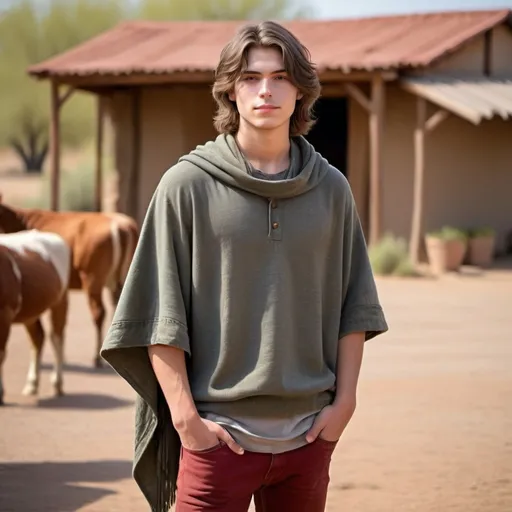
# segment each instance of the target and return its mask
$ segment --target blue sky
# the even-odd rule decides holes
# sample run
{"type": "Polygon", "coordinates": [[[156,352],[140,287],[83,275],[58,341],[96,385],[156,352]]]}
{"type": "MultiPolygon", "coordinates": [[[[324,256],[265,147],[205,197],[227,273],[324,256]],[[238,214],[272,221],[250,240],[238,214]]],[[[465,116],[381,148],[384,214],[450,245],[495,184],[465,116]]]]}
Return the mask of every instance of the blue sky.
{"type": "MultiPolygon", "coordinates": [[[[508,8],[512,10],[512,0],[354,0],[298,0],[302,3],[310,4],[313,8],[313,15],[317,18],[363,17],[377,15],[448,10],[462,10],[508,8]]],[[[0,0],[0,9],[16,4],[17,0],[0,0]]],[[[47,0],[36,0],[43,4],[47,0]]]]}
{"type": "Polygon", "coordinates": [[[318,18],[364,17],[368,16],[420,12],[440,11],[447,10],[474,10],[504,8],[512,9],[512,0],[394,0],[306,0],[311,5],[315,7],[314,16],[318,18]]]}

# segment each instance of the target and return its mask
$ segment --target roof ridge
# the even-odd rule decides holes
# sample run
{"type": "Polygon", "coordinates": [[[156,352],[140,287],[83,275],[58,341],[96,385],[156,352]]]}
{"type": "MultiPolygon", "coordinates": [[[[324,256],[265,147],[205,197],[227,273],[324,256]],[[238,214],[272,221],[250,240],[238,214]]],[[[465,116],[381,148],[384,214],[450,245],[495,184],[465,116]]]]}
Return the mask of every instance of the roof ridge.
{"type": "MultiPolygon", "coordinates": [[[[322,20],[284,20],[280,22],[291,29],[310,49],[314,61],[321,62],[320,73],[328,69],[344,71],[362,69],[370,70],[399,69],[429,65],[460,48],[486,31],[506,21],[512,14],[512,9],[496,9],[468,11],[444,11],[361,18],[322,20]],[[336,38],[344,42],[341,46],[336,43],[336,38]]],[[[178,71],[200,70],[210,72],[215,68],[220,50],[227,40],[231,31],[243,24],[255,22],[250,20],[240,21],[204,21],[198,20],[176,21],[161,21],[129,19],[120,22],[113,27],[78,45],[28,68],[29,74],[41,77],[83,75],[108,75],[131,74],[135,68],[141,74],[161,73],[168,74],[178,71]],[[192,28],[205,31],[198,48],[184,35],[192,28]]]]}

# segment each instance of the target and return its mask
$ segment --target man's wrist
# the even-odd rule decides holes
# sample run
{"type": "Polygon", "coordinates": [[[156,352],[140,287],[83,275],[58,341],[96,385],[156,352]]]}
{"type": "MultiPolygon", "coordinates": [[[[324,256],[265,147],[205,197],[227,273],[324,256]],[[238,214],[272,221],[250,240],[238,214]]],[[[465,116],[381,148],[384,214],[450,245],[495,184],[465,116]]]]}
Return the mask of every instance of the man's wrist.
{"type": "Polygon", "coordinates": [[[178,432],[186,432],[195,428],[201,422],[201,418],[196,410],[190,410],[180,414],[172,414],[172,418],[173,424],[175,428],[178,432]]]}
{"type": "Polygon", "coordinates": [[[333,403],[333,407],[338,408],[355,408],[357,399],[356,396],[356,390],[350,390],[340,390],[336,392],[335,398],[333,403]]]}

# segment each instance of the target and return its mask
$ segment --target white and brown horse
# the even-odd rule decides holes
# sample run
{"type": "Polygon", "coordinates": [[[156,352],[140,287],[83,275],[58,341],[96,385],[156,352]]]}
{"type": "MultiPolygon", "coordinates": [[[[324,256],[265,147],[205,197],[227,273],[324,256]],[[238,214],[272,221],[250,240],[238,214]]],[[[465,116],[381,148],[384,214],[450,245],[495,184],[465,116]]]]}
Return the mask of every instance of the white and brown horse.
{"type": "Polygon", "coordinates": [[[105,309],[102,297],[103,288],[107,287],[110,291],[114,307],[116,306],[138,241],[139,233],[137,224],[131,217],[118,213],[105,213],[68,211],[58,212],[39,209],[24,209],[10,207],[3,203],[0,196],[0,230],[10,233],[28,229],[37,229],[58,234],[65,239],[72,251],[72,256],[69,285],[70,289],[83,289],[87,293],[89,305],[96,328],[96,341],[94,363],[96,367],[102,366],[99,353],[103,339],[102,334],[105,317],[105,309]]]}
{"type": "Polygon", "coordinates": [[[39,382],[41,357],[45,336],[39,317],[49,309],[51,313],[51,339],[55,356],[55,364],[52,381],[56,395],[61,395],[63,382],[62,373],[62,351],[67,312],[67,294],[71,256],[70,248],[63,238],[56,234],[31,230],[12,234],[0,234],[0,405],[3,404],[4,391],[2,377],[2,369],[6,354],[7,343],[12,324],[24,324],[29,334],[32,346],[31,359],[26,384],[23,393],[27,395],[37,394],[39,382]]]}

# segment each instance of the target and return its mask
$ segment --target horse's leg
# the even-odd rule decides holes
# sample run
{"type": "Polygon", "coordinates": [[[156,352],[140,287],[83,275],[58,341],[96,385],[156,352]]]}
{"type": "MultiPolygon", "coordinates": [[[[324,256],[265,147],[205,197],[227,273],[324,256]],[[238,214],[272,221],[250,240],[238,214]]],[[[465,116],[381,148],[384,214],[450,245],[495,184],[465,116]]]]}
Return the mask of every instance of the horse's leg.
{"type": "Polygon", "coordinates": [[[63,395],[63,370],[64,352],[65,328],[67,319],[68,307],[68,292],[66,291],[61,299],[51,310],[51,340],[55,358],[54,369],[51,380],[54,389],[54,393],[57,397],[63,395]]]}
{"type": "Polygon", "coordinates": [[[31,351],[31,358],[25,387],[23,391],[23,395],[36,395],[39,387],[40,368],[42,351],[44,343],[45,334],[40,320],[38,318],[36,321],[30,324],[26,324],[25,326],[27,330],[32,344],[31,351]]]}
{"type": "Polygon", "coordinates": [[[88,297],[88,301],[91,312],[96,328],[96,348],[94,360],[94,365],[97,369],[103,367],[100,355],[100,351],[103,340],[102,335],[103,325],[105,317],[105,309],[102,298],[103,282],[102,282],[94,276],[83,274],[81,276],[84,287],[88,297]]]}
{"type": "Polygon", "coordinates": [[[118,280],[117,282],[110,284],[109,285],[109,292],[112,306],[114,311],[117,307],[120,297],[122,290],[122,285],[118,280]]]}
{"type": "Polygon", "coordinates": [[[6,347],[10,332],[10,321],[2,315],[0,317],[0,406],[4,404],[4,398],[3,375],[3,365],[5,360],[6,354],[6,347]]]}

